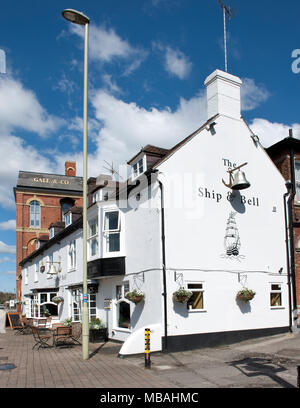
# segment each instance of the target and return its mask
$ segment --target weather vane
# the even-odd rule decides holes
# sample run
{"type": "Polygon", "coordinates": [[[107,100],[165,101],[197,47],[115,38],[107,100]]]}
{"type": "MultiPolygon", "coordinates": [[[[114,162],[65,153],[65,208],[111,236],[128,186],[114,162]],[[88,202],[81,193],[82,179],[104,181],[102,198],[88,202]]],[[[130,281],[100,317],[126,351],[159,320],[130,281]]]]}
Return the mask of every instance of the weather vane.
{"type": "Polygon", "coordinates": [[[224,32],[224,43],[225,61],[225,70],[227,73],[227,44],[226,27],[226,16],[227,14],[230,20],[233,16],[232,13],[231,8],[226,6],[222,1],[223,0],[218,0],[219,3],[222,8],[223,12],[223,16],[224,32]]]}

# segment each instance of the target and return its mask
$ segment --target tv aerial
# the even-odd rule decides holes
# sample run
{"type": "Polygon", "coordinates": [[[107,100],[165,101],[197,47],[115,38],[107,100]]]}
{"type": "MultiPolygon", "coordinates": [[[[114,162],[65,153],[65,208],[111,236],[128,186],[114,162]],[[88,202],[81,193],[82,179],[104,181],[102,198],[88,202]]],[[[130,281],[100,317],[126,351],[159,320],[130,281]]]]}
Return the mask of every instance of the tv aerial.
{"type": "Polygon", "coordinates": [[[123,178],[117,171],[114,167],[114,163],[112,162],[111,164],[109,163],[105,160],[104,161],[107,165],[107,167],[103,166],[103,168],[109,172],[112,176],[116,176],[115,175],[121,179],[123,179],[123,178]]]}
{"type": "Polygon", "coordinates": [[[228,69],[227,62],[227,42],[226,23],[226,17],[227,15],[230,21],[233,17],[234,16],[230,6],[226,6],[223,2],[222,0],[218,0],[219,3],[223,11],[223,16],[224,34],[224,44],[225,62],[225,69],[226,73],[228,69]]]}

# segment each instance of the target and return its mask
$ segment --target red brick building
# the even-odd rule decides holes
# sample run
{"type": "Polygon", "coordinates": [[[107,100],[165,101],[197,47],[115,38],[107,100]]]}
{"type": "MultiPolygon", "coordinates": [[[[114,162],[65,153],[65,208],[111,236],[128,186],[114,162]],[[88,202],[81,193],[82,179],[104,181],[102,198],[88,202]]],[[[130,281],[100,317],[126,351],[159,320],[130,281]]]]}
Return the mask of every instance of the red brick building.
{"type": "Polygon", "coordinates": [[[20,171],[18,177],[17,184],[14,188],[14,192],[16,205],[16,289],[17,299],[21,301],[21,268],[18,264],[32,252],[38,248],[41,243],[49,239],[49,225],[55,223],[64,222],[64,212],[74,206],[82,207],[83,203],[82,194],[82,177],[76,177],[76,162],[65,161],[65,175],[50,174],[20,171]]]}
{"type": "Polygon", "coordinates": [[[292,285],[290,297],[294,314],[294,322],[296,322],[298,316],[298,327],[300,323],[300,140],[293,138],[291,130],[290,136],[267,148],[266,151],[284,178],[287,182],[287,193],[285,199],[286,203],[287,233],[287,253],[289,253],[288,259],[290,271],[290,276],[292,285]]]}

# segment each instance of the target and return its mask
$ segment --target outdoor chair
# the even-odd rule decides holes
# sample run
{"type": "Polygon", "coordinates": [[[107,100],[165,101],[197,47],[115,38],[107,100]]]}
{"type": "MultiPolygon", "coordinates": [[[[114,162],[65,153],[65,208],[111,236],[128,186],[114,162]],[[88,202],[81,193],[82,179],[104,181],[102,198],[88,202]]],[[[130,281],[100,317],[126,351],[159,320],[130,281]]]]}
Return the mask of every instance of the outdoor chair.
{"type": "Polygon", "coordinates": [[[42,329],[39,328],[35,326],[31,326],[33,337],[35,341],[36,342],[32,348],[33,349],[37,346],[38,346],[38,350],[41,348],[49,348],[53,347],[53,337],[51,333],[49,333],[49,331],[42,329]],[[50,340],[52,340],[52,344],[48,344],[50,343],[50,340]]]}
{"type": "Polygon", "coordinates": [[[72,347],[73,343],[72,342],[72,328],[67,326],[59,326],[61,327],[56,327],[56,329],[53,335],[53,343],[55,347],[61,346],[72,347]]]}
{"type": "Polygon", "coordinates": [[[14,329],[16,333],[17,334],[21,334],[25,335],[26,334],[30,334],[31,332],[31,326],[26,317],[20,317],[21,327],[15,327],[14,329]]]}
{"type": "Polygon", "coordinates": [[[39,319],[38,320],[38,327],[45,327],[46,329],[47,325],[47,318],[41,318],[39,319]]]}
{"type": "Polygon", "coordinates": [[[82,326],[80,322],[73,322],[71,326],[71,339],[77,344],[81,345],[80,341],[82,333],[82,326]]]}

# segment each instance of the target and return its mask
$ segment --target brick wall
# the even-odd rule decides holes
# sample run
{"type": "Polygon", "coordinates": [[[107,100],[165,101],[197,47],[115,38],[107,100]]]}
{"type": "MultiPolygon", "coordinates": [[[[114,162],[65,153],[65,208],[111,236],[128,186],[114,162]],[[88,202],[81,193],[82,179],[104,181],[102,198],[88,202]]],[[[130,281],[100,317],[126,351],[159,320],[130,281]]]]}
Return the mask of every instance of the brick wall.
{"type": "MultiPolygon", "coordinates": [[[[300,324],[300,202],[297,201],[297,197],[296,196],[293,205],[293,222],[295,253],[295,270],[296,292],[297,299],[298,319],[298,324],[300,324]],[[299,242],[298,245],[299,249],[297,251],[297,242],[299,238],[299,242]]],[[[280,172],[283,176],[285,180],[292,180],[291,173],[290,158],[289,149],[285,149],[278,153],[271,156],[272,160],[280,172]]],[[[295,159],[300,161],[300,152],[295,151],[295,159]]]]}

